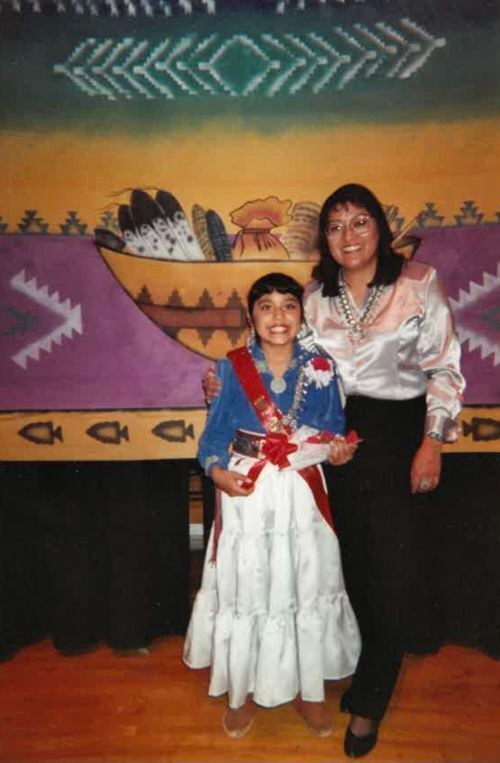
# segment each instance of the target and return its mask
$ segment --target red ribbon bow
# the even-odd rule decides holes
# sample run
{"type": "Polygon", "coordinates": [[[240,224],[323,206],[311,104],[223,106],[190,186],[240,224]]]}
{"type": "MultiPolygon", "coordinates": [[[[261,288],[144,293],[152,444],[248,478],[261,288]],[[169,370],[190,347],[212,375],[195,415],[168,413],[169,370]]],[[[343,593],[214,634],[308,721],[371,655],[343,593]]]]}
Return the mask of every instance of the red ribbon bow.
{"type": "Polygon", "coordinates": [[[281,433],[268,433],[265,438],[262,444],[261,449],[262,456],[266,458],[266,460],[282,469],[290,465],[288,456],[298,450],[298,445],[294,443],[289,442],[287,434],[281,433]]]}

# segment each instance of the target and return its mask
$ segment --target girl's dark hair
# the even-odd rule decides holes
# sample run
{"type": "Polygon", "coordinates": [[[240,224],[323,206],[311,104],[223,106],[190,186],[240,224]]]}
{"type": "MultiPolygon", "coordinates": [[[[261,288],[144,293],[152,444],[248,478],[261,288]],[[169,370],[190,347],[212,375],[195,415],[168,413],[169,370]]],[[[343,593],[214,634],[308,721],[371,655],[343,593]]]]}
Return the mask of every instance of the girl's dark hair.
{"type": "Polygon", "coordinates": [[[363,185],[353,183],[341,186],[326,199],[321,209],[319,219],[319,243],[320,259],[312,272],[312,276],[323,285],[322,292],[324,296],[334,296],[338,295],[339,283],[338,279],[340,267],[333,258],[330,252],[326,235],[326,227],[328,223],[328,216],[332,210],[350,203],[356,206],[364,208],[374,220],[377,226],[379,237],[377,252],[377,267],[374,277],[368,286],[393,284],[399,276],[405,262],[404,258],[393,251],[392,246],[393,235],[391,231],[381,204],[373,193],[363,185]]]}
{"type": "Polygon", "coordinates": [[[253,283],[249,291],[247,301],[249,314],[251,315],[255,302],[265,294],[269,294],[275,291],[281,294],[290,294],[297,298],[301,307],[301,315],[303,318],[303,313],[302,300],[304,289],[294,278],[282,273],[277,272],[264,275],[253,283]]]}

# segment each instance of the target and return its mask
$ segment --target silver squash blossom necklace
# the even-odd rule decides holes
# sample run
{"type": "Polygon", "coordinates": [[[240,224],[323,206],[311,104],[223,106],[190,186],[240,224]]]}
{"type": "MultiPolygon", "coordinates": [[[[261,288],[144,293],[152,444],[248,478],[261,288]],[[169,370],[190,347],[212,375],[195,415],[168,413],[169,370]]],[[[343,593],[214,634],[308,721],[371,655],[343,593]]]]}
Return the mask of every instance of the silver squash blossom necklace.
{"type": "Polygon", "coordinates": [[[378,285],[372,289],[358,318],[354,315],[348,298],[345,286],[342,283],[339,287],[339,300],[341,311],[348,327],[347,332],[349,337],[354,341],[361,341],[366,335],[366,328],[372,317],[376,305],[384,289],[384,285],[378,285]]]}
{"type": "MultiPolygon", "coordinates": [[[[270,385],[271,390],[276,394],[281,394],[287,389],[287,383],[283,376],[273,376],[270,385]]],[[[255,364],[259,372],[266,372],[271,373],[265,360],[256,360],[255,364]]],[[[292,357],[287,369],[289,370],[297,367],[299,360],[298,358],[292,357]]]]}
{"type": "Polygon", "coordinates": [[[285,379],[282,377],[276,377],[273,377],[270,386],[271,389],[274,393],[279,394],[283,393],[286,389],[287,385],[285,379]]]}

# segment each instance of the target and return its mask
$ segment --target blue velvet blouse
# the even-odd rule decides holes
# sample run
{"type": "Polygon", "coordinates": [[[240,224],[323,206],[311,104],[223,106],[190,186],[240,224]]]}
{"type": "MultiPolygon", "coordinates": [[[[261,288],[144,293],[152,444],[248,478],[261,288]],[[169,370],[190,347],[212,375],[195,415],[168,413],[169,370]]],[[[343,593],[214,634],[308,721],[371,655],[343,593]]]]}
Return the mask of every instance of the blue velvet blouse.
{"type": "MultiPolygon", "coordinates": [[[[254,432],[265,433],[264,429],[239,382],[228,359],[217,362],[216,373],[222,384],[220,393],[213,401],[209,410],[206,426],[199,441],[198,460],[207,473],[214,464],[226,469],[230,458],[229,447],[237,430],[242,429],[254,432]]],[[[296,417],[298,426],[305,425],[337,434],[344,434],[344,416],[335,372],[327,386],[318,386],[313,380],[306,383],[296,417]]],[[[257,362],[262,379],[273,401],[279,408],[283,414],[287,413],[292,405],[300,367],[318,355],[304,350],[296,342],[291,363],[284,375],[287,389],[278,394],[271,390],[270,385],[273,377],[265,364],[264,354],[259,346],[255,344],[250,349],[253,358],[257,362]]]]}

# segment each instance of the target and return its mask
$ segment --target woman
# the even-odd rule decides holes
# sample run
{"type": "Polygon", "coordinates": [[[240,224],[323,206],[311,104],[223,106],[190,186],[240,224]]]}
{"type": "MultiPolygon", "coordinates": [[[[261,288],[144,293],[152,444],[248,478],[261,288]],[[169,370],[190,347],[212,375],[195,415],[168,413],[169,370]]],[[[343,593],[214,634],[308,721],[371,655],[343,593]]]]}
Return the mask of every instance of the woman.
{"type": "Polygon", "coordinates": [[[250,729],[258,705],[269,707],[291,701],[312,732],[322,737],[331,733],[331,721],[324,700],[324,680],[351,676],[359,656],[359,632],[344,586],[337,540],[333,529],[320,462],[327,456],[332,464],[347,463],[356,448],[343,438],[344,419],[333,361],[301,347],[296,340],[303,318],[302,287],[291,277],[274,272],[257,280],[249,290],[248,309],[254,338],[247,346],[232,351],[217,366],[224,389],[213,405],[199,445],[199,460],[220,491],[221,502],[207,551],[201,589],[197,595],[185,643],[184,660],[191,668],[211,667],[210,695],[228,694],[228,705],[222,724],[228,736],[239,738],[250,729]]]}
{"type": "Polygon", "coordinates": [[[316,339],[336,361],[347,398],[345,410],[347,428],[356,428],[363,441],[354,460],[327,476],[331,484],[332,508],[341,545],[346,584],[361,630],[362,652],[351,686],[342,699],[341,708],[352,715],[345,739],[345,754],[355,758],[366,754],[376,745],[378,729],[393,691],[405,649],[411,648],[411,636],[427,614],[426,590],[418,581],[425,550],[425,504],[440,481],[442,442],[455,440],[464,382],[459,369],[459,348],[449,307],[432,266],[406,261],[391,250],[392,235],[380,203],[370,190],[360,185],[348,183],[325,200],[320,215],[320,260],[313,272],[314,279],[305,296],[305,315],[316,339]]]}

